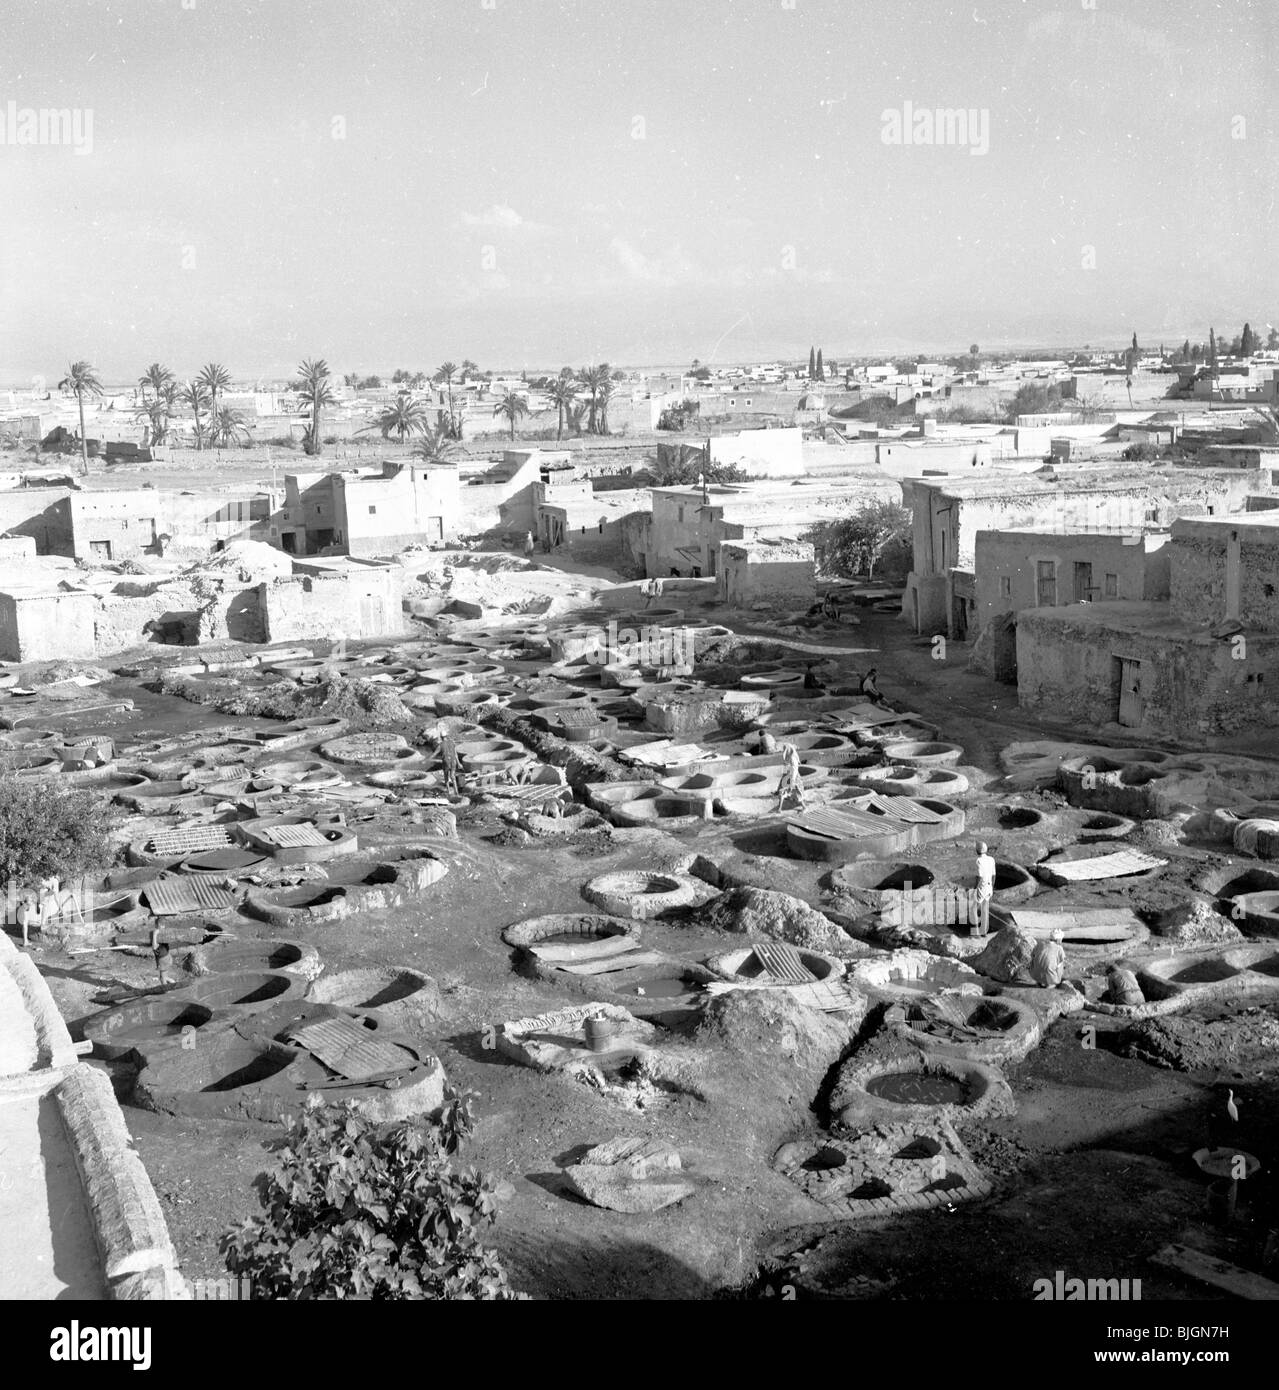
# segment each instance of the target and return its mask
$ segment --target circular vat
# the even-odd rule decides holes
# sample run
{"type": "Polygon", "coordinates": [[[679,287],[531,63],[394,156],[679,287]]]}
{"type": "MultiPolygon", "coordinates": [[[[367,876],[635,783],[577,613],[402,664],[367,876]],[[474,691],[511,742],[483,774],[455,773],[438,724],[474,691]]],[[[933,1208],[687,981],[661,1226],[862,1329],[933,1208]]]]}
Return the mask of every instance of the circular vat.
{"type": "Polygon", "coordinates": [[[349,908],[347,886],[319,883],[279,889],[249,890],[242,909],[252,916],[271,923],[295,920],[331,920],[345,915],[349,908]]]}
{"type": "Polygon", "coordinates": [[[159,997],[103,1011],[86,1021],[83,1028],[85,1038],[93,1044],[95,1054],[110,1059],[120,1058],[135,1050],[181,1044],[194,1031],[204,1027],[215,1017],[213,1007],[168,994],[159,997]]]}
{"type": "Polygon", "coordinates": [[[838,1122],[852,1127],[879,1119],[922,1120],[936,1116],[958,1120],[1011,1113],[1015,1109],[1008,1084],[994,1067],[978,1060],[930,1053],[913,1053],[857,1065],[856,1058],[842,1067],[831,1095],[832,1114],[838,1122]]]}
{"type": "Polygon", "coordinates": [[[223,848],[199,852],[182,861],[181,867],[184,872],[192,874],[211,874],[233,876],[249,873],[267,862],[267,856],[238,846],[228,846],[223,848]]]}
{"type": "Polygon", "coordinates": [[[936,880],[932,870],[921,864],[896,861],[878,861],[866,860],[845,864],[830,873],[831,887],[839,892],[889,892],[929,886],[936,880]]]}
{"type": "Polygon", "coordinates": [[[434,992],[434,982],[425,974],[407,967],[366,967],[343,971],[323,977],[312,984],[310,998],[314,1001],[361,1011],[381,1008],[406,1001],[424,992],[434,992]]]}
{"type": "Polygon", "coordinates": [[[299,975],[282,971],[257,970],[206,976],[166,996],[172,1000],[183,999],[215,1011],[235,1008],[255,1010],[294,999],[301,999],[307,992],[308,982],[299,975]]]}
{"type": "Polygon", "coordinates": [[[1269,935],[1279,935],[1279,891],[1236,893],[1231,900],[1230,913],[1238,926],[1269,935]]]}
{"type": "Polygon", "coordinates": [[[283,940],[235,940],[220,942],[200,950],[199,961],[211,975],[220,975],[271,972],[289,972],[308,976],[313,972],[307,967],[318,966],[318,951],[309,944],[283,940]]]}
{"type": "MultiPolygon", "coordinates": [[[[720,979],[735,981],[752,981],[761,986],[783,988],[807,982],[777,977],[771,974],[753,945],[710,956],[706,962],[707,968],[720,979]]],[[[802,966],[815,981],[839,979],[845,972],[844,963],[834,957],[810,950],[797,949],[796,953],[802,966]]]]}
{"type": "Polygon", "coordinates": [[[889,743],[884,750],[885,757],[891,762],[920,767],[952,765],[958,763],[963,753],[962,746],[935,741],[921,741],[903,740],[889,743]]]}
{"type": "Polygon", "coordinates": [[[998,824],[1001,829],[1026,829],[1042,826],[1046,819],[1044,813],[1028,807],[1006,806],[1000,808],[998,815],[998,824]]]}
{"type": "Polygon", "coordinates": [[[692,883],[678,876],[647,871],[624,871],[602,875],[590,880],[582,889],[583,895],[610,914],[628,918],[647,918],[657,916],[667,911],[688,906],[695,900],[696,892],[692,883]]]}
{"type": "Polygon", "coordinates": [[[526,947],[541,944],[565,944],[616,937],[638,938],[642,930],[638,920],[602,914],[551,914],[521,921],[505,928],[501,934],[506,944],[517,947],[526,947]]]}
{"type": "Polygon", "coordinates": [[[1135,827],[1135,822],[1127,818],[1109,813],[1097,812],[1084,817],[1079,824],[1078,835],[1080,843],[1091,843],[1105,840],[1122,838],[1130,833],[1135,827]]]}

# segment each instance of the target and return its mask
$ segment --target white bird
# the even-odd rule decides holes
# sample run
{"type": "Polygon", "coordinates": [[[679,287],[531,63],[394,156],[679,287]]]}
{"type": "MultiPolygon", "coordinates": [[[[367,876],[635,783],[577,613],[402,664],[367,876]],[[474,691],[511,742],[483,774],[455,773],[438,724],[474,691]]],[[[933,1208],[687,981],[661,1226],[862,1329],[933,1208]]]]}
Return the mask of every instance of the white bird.
{"type": "Polygon", "coordinates": [[[1227,1094],[1226,1111],[1231,1120],[1237,1123],[1239,1119],[1239,1113],[1234,1099],[1233,1090],[1228,1090],[1227,1094]]]}

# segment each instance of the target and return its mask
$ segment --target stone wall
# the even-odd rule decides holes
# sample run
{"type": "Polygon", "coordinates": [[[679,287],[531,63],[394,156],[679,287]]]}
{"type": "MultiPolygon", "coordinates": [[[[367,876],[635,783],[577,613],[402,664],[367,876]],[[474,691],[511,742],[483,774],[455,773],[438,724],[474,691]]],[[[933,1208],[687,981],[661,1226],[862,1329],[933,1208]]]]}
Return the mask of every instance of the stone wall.
{"type": "Polygon", "coordinates": [[[402,608],[400,575],[390,570],[371,570],[344,574],[299,576],[267,582],[258,587],[258,600],[263,614],[264,642],[345,638],[354,639],[408,636],[414,631],[402,608]]]}
{"type": "Polygon", "coordinates": [[[808,608],[816,599],[815,561],[813,547],[805,543],[748,545],[728,542],[720,548],[719,591],[722,600],[732,606],[743,607],[762,602],[780,609],[808,608]]]}
{"type": "Polygon", "coordinates": [[[12,661],[32,661],[87,658],[96,654],[94,616],[97,605],[96,597],[89,593],[56,592],[44,594],[20,594],[0,593],[0,659],[12,661]]]}
{"type": "Polygon", "coordinates": [[[1119,658],[1140,660],[1144,722],[1140,727],[1153,734],[1196,744],[1253,730],[1272,730],[1279,718],[1279,679],[1267,682],[1279,667],[1279,638],[1248,636],[1243,646],[1176,622],[1166,604],[1118,604],[1089,607],[1025,610],[1017,619],[1018,697],[1021,708],[1092,728],[1117,722],[1119,703],[1119,658]]]}
{"type": "Polygon", "coordinates": [[[72,556],[74,552],[69,491],[43,488],[21,488],[0,493],[0,532],[32,537],[35,541],[38,554],[72,556]]]}
{"type": "Polygon", "coordinates": [[[1239,538],[1239,618],[1247,631],[1279,632],[1279,528],[1272,525],[1247,525],[1247,513],[1236,527],[1217,526],[1197,528],[1192,525],[1175,528],[1173,535],[1171,597],[1174,610],[1186,621],[1216,623],[1223,621],[1227,612],[1226,583],[1228,535],[1232,529],[1239,538]]]}

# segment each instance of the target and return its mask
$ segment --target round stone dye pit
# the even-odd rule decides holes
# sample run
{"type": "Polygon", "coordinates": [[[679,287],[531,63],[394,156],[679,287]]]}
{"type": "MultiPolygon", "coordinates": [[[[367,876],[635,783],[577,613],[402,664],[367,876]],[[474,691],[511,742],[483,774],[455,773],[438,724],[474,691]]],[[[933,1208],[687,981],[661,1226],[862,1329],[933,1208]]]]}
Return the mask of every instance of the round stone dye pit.
{"type": "Polygon", "coordinates": [[[964,1058],[916,1053],[859,1065],[855,1057],[841,1065],[830,1099],[831,1116],[838,1125],[861,1129],[878,1122],[925,1122],[941,1117],[960,1124],[970,1119],[1010,1115],[1016,1111],[1011,1090],[999,1071],[986,1063],[964,1058]]]}
{"type": "Polygon", "coordinates": [[[620,936],[638,938],[642,929],[638,920],[603,914],[553,914],[519,921],[503,930],[502,938],[509,946],[526,947],[543,943],[570,943],[620,936]]]}
{"type": "Polygon", "coordinates": [[[602,875],[589,881],[582,889],[583,895],[606,912],[615,916],[640,919],[658,916],[666,912],[691,905],[696,899],[696,887],[692,882],[680,876],[643,871],[625,871],[602,875]]]}
{"type": "Polygon", "coordinates": [[[95,1055],[111,1060],[124,1057],[133,1052],[170,1045],[179,1046],[197,1030],[205,1027],[216,1016],[213,1008],[170,994],[104,1011],[90,1018],[83,1026],[84,1037],[93,1044],[95,1055]]]}

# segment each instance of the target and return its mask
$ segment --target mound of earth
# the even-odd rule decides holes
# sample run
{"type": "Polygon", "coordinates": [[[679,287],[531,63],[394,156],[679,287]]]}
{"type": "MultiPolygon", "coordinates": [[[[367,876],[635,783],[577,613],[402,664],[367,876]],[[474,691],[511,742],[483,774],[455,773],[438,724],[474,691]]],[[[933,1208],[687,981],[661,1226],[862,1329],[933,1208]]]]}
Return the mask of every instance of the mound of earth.
{"type": "Polygon", "coordinates": [[[1177,1015],[1141,1021],[1129,1029],[1119,1046],[1119,1054],[1154,1065],[1184,1072],[1207,1070],[1236,1071],[1242,1067],[1271,1061],[1279,1050],[1279,1019],[1272,1008],[1261,1007],[1249,1009],[1230,1017],[1208,1020],[1188,1015],[1177,1015]]]}
{"type": "Polygon", "coordinates": [[[799,947],[828,952],[842,949],[850,940],[841,928],[803,900],[780,892],[746,887],[728,890],[699,912],[699,923],[717,930],[783,941],[799,947]]]}
{"type": "Polygon", "coordinates": [[[865,1011],[836,1014],[821,1012],[799,1003],[784,989],[733,990],[713,998],[706,1008],[696,1036],[702,1044],[718,1044],[742,1060],[756,1059],[783,1064],[791,1080],[790,1091],[799,1090],[805,1098],[815,1095],[830,1068],[838,1062],[855,1037],[865,1011]]]}

